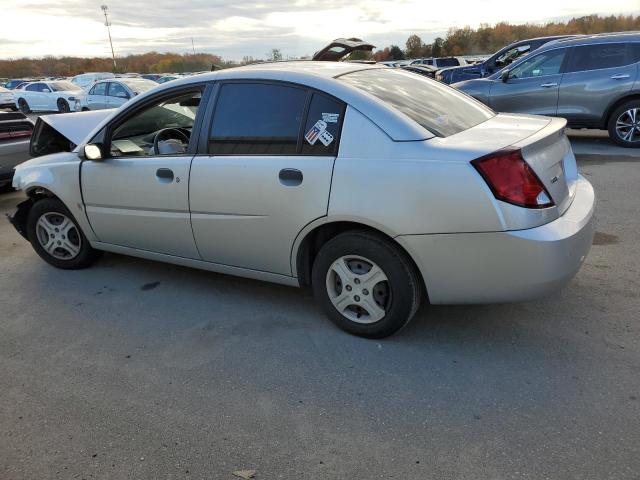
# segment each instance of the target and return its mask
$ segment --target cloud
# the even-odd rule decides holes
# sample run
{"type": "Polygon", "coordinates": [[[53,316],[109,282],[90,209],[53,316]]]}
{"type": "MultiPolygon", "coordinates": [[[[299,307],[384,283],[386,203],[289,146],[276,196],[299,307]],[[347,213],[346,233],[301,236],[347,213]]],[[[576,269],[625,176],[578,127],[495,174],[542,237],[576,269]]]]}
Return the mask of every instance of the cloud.
{"type": "MultiPolygon", "coordinates": [[[[599,0],[537,0],[534,5],[510,0],[459,0],[454,7],[417,0],[302,0],[249,2],[222,0],[103,0],[108,3],[115,49],[118,55],[153,50],[183,52],[190,51],[192,37],[197,51],[221,54],[226,58],[238,59],[246,55],[262,58],[270,48],[280,48],[285,55],[303,55],[312,53],[334,38],[358,36],[382,47],[392,43],[403,45],[410,33],[417,33],[426,41],[445,34],[449,27],[508,21],[512,23],[543,22],[553,18],[563,18],[594,13],[639,13],[637,0],[610,0],[605,4],[599,0]]],[[[0,43],[0,58],[53,55],[88,55],[107,56],[110,52],[99,2],[79,0],[28,0],[24,3],[13,2],[10,8],[3,8],[3,25],[0,43]]]]}

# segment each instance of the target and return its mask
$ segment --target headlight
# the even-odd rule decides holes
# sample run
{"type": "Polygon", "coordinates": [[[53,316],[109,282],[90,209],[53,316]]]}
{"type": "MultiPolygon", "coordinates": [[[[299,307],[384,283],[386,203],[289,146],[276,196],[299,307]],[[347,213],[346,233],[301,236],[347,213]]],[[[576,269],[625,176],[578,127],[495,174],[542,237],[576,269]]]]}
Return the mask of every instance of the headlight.
{"type": "Polygon", "coordinates": [[[436,74],[435,79],[438,81],[442,81],[443,79],[443,75],[441,74],[436,74]]]}

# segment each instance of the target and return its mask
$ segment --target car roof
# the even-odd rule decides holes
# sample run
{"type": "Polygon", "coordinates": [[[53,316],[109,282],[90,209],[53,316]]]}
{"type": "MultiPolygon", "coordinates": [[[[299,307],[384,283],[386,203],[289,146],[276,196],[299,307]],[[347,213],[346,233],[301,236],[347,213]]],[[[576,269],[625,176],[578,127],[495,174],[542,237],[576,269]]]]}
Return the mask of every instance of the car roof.
{"type": "Polygon", "coordinates": [[[253,80],[269,82],[289,82],[318,90],[341,100],[368,118],[392,139],[396,141],[412,141],[433,138],[434,134],[378,98],[336,78],[352,72],[380,69],[386,71],[393,70],[385,66],[343,62],[305,61],[283,62],[263,63],[215,71],[178,79],[171,82],[167,82],[137,96],[126,105],[132,106],[151,96],[160,94],[164,91],[201,83],[228,80],[253,80]]]}
{"type": "Polygon", "coordinates": [[[537,51],[539,52],[544,50],[561,46],[570,46],[599,43],[613,43],[633,41],[640,41],[640,32],[635,31],[631,32],[617,32],[597,34],[572,36],[552,41],[541,46],[537,51]]]}

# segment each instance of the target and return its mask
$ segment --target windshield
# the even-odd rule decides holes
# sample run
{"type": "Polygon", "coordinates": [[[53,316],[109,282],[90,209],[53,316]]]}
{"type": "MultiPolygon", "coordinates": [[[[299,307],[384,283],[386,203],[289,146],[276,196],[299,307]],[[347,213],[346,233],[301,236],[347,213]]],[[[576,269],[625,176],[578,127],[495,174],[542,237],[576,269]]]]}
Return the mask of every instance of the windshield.
{"type": "Polygon", "coordinates": [[[340,79],[376,97],[404,114],[437,136],[446,137],[468,129],[481,123],[495,116],[494,112],[482,104],[450,87],[422,76],[392,69],[381,68],[355,72],[341,76],[340,79]]]}
{"type": "Polygon", "coordinates": [[[134,92],[139,94],[157,86],[158,84],[150,80],[138,79],[140,80],[134,80],[120,79],[120,82],[124,84],[134,92]]]}
{"type": "Polygon", "coordinates": [[[60,81],[56,82],[50,82],[49,85],[53,92],[54,91],[77,91],[81,90],[78,86],[70,82],[66,81],[60,81]]]}

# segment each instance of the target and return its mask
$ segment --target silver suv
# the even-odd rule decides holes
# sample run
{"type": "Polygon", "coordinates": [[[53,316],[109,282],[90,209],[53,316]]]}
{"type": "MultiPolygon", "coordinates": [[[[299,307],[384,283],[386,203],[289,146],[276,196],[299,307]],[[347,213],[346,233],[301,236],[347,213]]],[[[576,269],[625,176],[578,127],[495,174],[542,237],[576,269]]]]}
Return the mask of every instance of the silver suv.
{"type": "Polygon", "coordinates": [[[500,112],[527,113],[565,117],[570,127],[608,129],[611,138],[617,143],[625,147],[640,147],[640,83],[639,79],[640,45],[640,32],[604,34],[563,39],[547,43],[531,54],[489,77],[456,83],[452,85],[500,112]]]}

